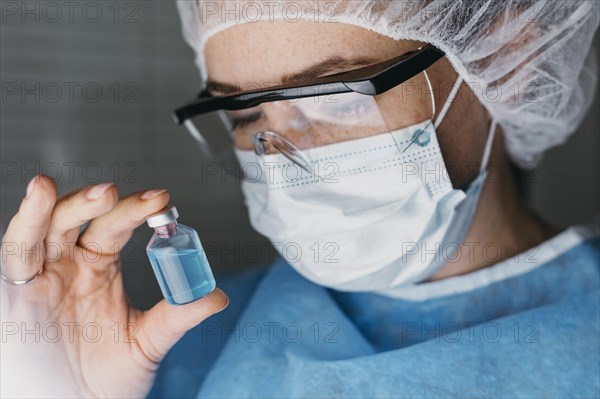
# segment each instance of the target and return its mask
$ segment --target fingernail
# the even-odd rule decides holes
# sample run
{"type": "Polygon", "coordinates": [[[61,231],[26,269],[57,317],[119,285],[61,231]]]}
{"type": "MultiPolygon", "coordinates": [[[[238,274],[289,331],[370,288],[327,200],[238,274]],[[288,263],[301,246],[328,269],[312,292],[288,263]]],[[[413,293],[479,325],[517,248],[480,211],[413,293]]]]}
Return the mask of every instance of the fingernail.
{"type": "Polygon", "coordinates": [[[140,198],[144,200],[149,200],[154,198],[163,193],[167,191],[166,189],[154,189],[152,190],[148,190],[144,192],[140,195],[140,198]]]}
{"type": "Polygon", "coordinates": [[[24,198],[29,198],[32,194],[34,190],[35,182],[35,181],[37,178],[38,177],[34,177],[29,183],[26,190],[26,197],[24,198]]]}
{"type": "Polygon", "coordinates": [[[114,183],[101,183],[103,184],[98,184],[93,186],[89,189],[87,191],[85,195],[86,199],[91,200],[95,200],[100,198],[107,190],[108,189],[114,185],[114,183]]]}

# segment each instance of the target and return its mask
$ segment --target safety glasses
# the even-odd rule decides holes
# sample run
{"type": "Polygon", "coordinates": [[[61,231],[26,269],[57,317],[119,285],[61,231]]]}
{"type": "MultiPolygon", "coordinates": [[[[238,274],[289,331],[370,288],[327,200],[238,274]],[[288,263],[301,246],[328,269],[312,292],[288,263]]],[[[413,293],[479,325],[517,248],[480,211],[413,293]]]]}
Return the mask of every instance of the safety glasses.
{"type": "Polygon", "coordinates": [[[298,150],[317,146],[309,132],[326,132],[331,137],[355,138],[352,129],[365,133],[365,124],[371,127],[372,134],[379,133],[375,130],[389,130],[389,121],[384,120],[379,110],[374,111],[369,108],[377,98],[419,74],[445,55],[433,45],[426,45],[418,49],[379,63],[358,68],[353,70],[289,84],[219,96],[215,96],[204,90],[198,96],[197,100],[174,111],[173,116],[176,123],[184,125],[198,142],[206,155],[213,158],[232,146],[232,134],[245,134],[251,136],[257,154],[266,154],[271,146],[297,163],[307,162],[298,150]],[[276,118],[285,121],[277,127],[276,118]]]}

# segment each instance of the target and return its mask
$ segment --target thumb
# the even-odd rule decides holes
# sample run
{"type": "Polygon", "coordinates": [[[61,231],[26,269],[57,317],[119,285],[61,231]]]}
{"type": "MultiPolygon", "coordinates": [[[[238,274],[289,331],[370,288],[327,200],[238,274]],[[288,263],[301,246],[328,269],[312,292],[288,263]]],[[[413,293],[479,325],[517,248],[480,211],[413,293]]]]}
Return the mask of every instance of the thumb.
{"type": "Polygon", "coordinates": [[[139,320],[140,327],[139,336],[139,343],[145,355],[155,362],[159,362],[173,345],[190,329],[199,324],[212,315],[221,311],[229,305],[229,299],[221,289],[217,288],[206,296],[196,301],[183,305],[172,306],[163,299],[148,311],[143,313],[139,320]]]}

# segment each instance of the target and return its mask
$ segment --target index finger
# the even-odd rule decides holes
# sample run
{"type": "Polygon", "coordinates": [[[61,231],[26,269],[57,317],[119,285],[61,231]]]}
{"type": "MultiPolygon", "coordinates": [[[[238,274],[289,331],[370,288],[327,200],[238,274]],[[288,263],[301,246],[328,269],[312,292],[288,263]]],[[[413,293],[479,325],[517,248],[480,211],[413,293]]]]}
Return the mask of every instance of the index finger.
{"type": "Polygon", "coordinates": [[[44,239],[48,231],[51,215],[56,199],[56,186],[52,179],[43,175],[38,175],[29,182],[26,196],[23,200],[17,213],[12,219],[2,240],[1,256],[2,274],[10,281],[28,280],[43,267],[45,257],[44,239]]]}
{"type": "Polygon", "coordinates": [[[81,246],[91,251],[103,254],[114,254],[119,252],[127,243],[131,237],[135,228],[144,223],[147,216],[158,211],[166,206],[169,201],[169,193],[164,189],[157,189],[141,192],[136,192],[125,197],[119,201],[115,207],[108,212],[92,220],[80,237],[78,241],[81,246]]]}

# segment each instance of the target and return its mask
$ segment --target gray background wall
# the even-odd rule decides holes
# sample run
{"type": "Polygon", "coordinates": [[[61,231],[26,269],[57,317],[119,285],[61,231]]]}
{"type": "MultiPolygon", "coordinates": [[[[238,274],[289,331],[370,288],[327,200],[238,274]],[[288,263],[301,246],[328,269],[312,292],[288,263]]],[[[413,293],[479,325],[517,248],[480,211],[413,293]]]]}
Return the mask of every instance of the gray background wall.
{"type": "MultiPolygon", "coordinates": [[[[60,193],[91,183],[117,181],[121,195],[148,188],[168,188],[181,216],[180,221],[197,229],[207,250],[213,268],[220,272],[272,261],[274,254],[266,240],[250,228],[236,176],[212,175],[214,165],[209,165],[185,130],[174,125],[170,116],[171,110],[194,97],[200,84],[192,53],[182,39],[175,4],[171,1],[109,1],[79,1],[71,10],[61,2],[29,1],[2,1],[0,11],[0,76],[2,95],[0,115],[0,154],[2,166],[0,224],[3,233],[24,195],[26,183],[38,172],[44,172],[56,178],[60,193]]],[[[599,108],[597,98],[592,112],[568,144],[550,151],[528,186],[528,202],[547,219],[562,226],[589,221],[599,206],[599,108]]],[[[143,249],[151,234],[150,228],[139,228],[124,253],[124,271],[126,290],[135,305],[146,308],[162,297],[143,249]]]]}

